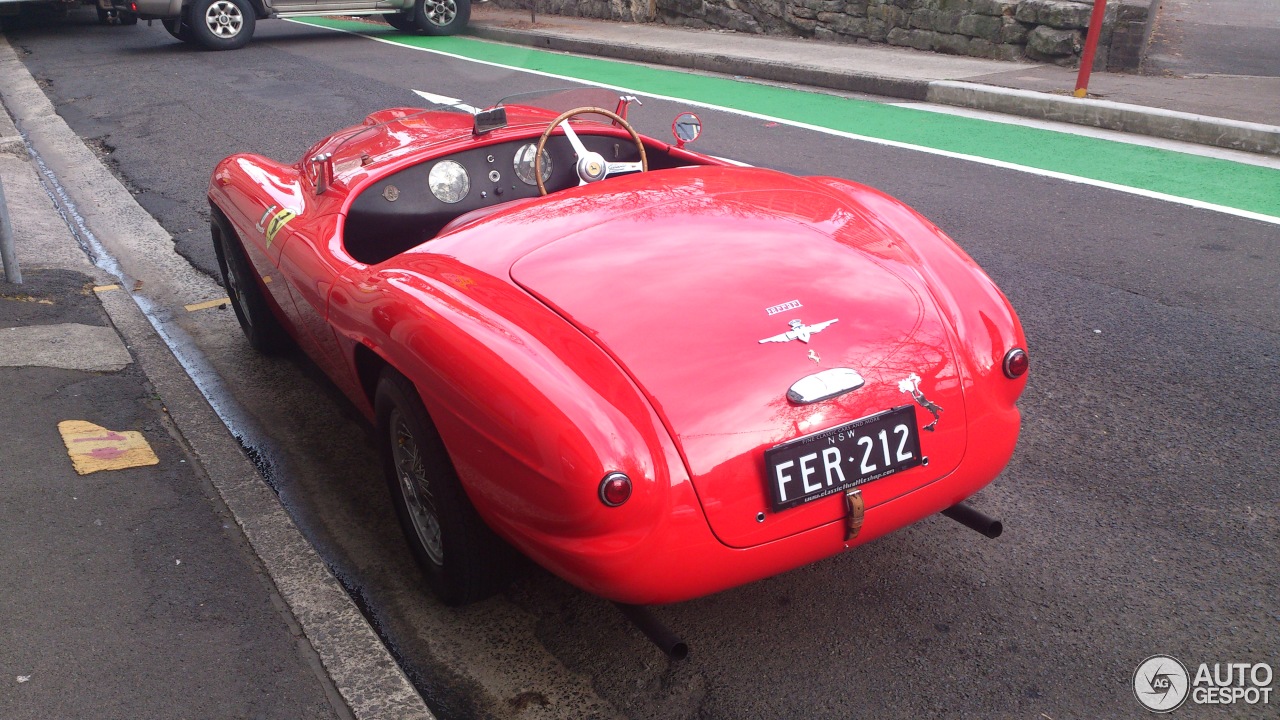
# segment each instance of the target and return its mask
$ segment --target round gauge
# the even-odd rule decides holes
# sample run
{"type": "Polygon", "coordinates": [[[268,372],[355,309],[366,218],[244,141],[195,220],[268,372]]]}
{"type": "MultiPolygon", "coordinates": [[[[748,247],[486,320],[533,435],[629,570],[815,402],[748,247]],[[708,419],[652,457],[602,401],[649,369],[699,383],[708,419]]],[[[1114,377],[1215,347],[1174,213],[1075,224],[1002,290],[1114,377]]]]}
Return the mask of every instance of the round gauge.
{"type": "Polygon", "coordinates": [[[452,204],[461,201],[469,193],[470,184],[467,172],[460,163],[450,160],[446,160],[436,164],[429,173],[429,186],[432,193],[436,198],[443,202],[452,204]]]}
{"type": "MultiPolygon", "coordinates": [[[[531,186],[536,185],[534,156],[536,148],[536,144],[528,143],[517,150],[514,159],[514,169],[516,176],[524,183],[531,186]]],[[[544,183],[549,182],[552,172],[552,160],[545,148],[541,154],[542,178],[544,183]]]]}

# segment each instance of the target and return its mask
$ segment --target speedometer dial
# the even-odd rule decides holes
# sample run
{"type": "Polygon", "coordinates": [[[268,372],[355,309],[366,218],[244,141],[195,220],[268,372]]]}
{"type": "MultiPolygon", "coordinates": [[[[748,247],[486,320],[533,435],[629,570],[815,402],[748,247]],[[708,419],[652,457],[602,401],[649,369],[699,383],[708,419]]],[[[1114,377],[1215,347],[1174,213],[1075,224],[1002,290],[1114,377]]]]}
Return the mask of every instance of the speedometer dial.
{"type": "MultiPolygon", "coordinates": [[[[533,186],[537,184],[537,180],[535,176],[535,165],[534,160],[536,148],[535,144],[529,143],[517,149],[514,159],[514,171],[519,180],[528,185],[533,186]]],[[[542,180],[544,184],[549,181],[552,173],[552,160],[545,148],[541,154],[542,180]]]]}
{"type": "Polygon", "coordinates": [[[443,202],[452,204],[461,201],[469,192],[470,182],[467,172],[461,164],[451,160],[446,160],[436,164],[430,171],[428,180],[431,192],[438,199],[443,202]]]}

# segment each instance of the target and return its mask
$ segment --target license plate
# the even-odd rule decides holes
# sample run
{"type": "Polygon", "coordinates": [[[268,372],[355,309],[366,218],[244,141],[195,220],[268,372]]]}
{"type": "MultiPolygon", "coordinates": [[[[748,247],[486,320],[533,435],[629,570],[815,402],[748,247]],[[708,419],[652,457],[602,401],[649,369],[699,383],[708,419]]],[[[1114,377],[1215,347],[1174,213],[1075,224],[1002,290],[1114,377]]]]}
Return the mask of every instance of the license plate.
{"type": "Polygon", "coordinates": [[[779,512],[922,464],[914,405],[905,405],[782,444],[765,451],[767,478],[773,512],[779,512]]]}

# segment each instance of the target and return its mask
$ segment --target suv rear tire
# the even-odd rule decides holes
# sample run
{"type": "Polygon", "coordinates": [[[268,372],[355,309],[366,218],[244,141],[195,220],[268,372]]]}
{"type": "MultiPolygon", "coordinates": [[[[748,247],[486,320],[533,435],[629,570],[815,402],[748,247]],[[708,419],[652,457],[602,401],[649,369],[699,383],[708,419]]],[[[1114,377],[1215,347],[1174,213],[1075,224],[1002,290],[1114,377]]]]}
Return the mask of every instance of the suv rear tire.
{"type": "Polygon", "coordinates": [[[189,7],[189,17],[185,20],[191,29],[195,41],[204,48],[211,50],[228,50],[241,48],[249,42],[255,28],[256,14],[248,0],[196,0],[189,7]]]}
{"type": "Polygon", "coordinates": [[[417,26],[424,34],[436,36],[453,35],[461,31],[468,24],[471,8],[471,0],[416,0],[413,10],[413,17],[417,26]]]}

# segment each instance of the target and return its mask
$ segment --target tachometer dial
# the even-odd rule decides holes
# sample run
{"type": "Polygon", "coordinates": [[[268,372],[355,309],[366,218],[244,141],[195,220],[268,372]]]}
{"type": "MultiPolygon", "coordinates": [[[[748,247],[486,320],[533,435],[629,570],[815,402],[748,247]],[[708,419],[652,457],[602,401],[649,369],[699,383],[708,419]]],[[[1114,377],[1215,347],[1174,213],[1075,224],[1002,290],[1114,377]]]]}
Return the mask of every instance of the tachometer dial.
{"type": "MultiPolygon", "coordinates": [[[[537,183],[535,175],[534,159],[536,146],[532,142],[519,148],[514,156],[514,169],[517,177],[524,183],[534,187],[537,183]]],[[[541,155],[542,179],[544,184],[550,180],[553,168],[551,158],[548,152],[544,149],[541,155]]]]}

